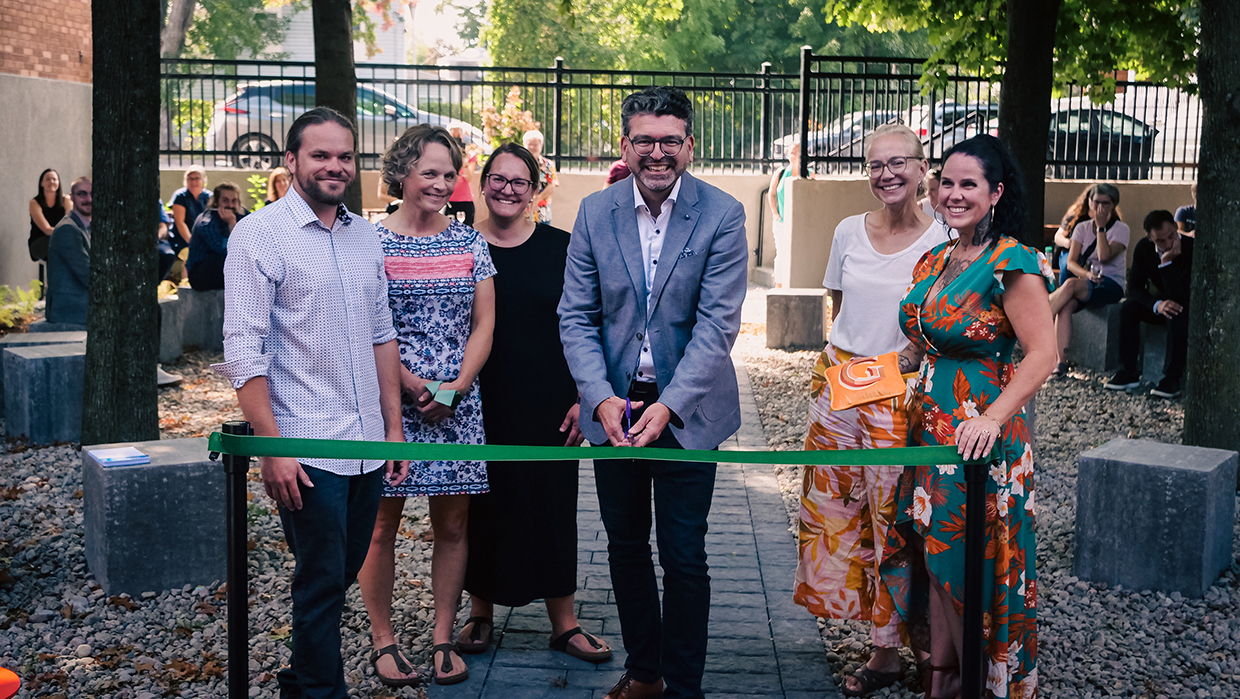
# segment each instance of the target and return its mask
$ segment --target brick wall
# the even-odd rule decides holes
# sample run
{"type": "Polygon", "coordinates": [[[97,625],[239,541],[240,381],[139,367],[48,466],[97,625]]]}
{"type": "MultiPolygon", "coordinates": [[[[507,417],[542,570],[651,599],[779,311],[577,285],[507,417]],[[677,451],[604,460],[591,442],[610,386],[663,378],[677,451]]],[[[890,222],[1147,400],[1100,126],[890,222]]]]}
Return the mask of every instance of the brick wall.
{"type": "Polygon", "coordinates": [[[0,72],[22,76],[90,83],[92,79],[91,0],[0,0],[0,72]]]}

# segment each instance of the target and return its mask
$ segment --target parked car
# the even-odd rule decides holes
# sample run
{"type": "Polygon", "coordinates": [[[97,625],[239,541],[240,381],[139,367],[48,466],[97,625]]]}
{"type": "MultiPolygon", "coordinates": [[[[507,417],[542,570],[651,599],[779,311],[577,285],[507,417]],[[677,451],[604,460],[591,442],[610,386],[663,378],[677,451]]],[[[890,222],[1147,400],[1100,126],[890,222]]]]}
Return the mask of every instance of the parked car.
{"type": "MultiPolygon", "coordinates": [[[[209,149],[233,153],[228,156],[217,156],[217,163],[245,169],[267,170],[281,163],[286,132],[296,118],[315,106],[315,83],[288,81],[263,81],[241,84],[233,96],[217,104],[206,139],[209,149]]],[[[378,158],[398,136],[411,126],[423,123],[447,126],[454,118],[417,109],[380,90],[358,85],[357,94],[358,153],[363,154],[360,165],[369,169],[376,167],[378,158]]],[[[486,141],[480,129],[470,127],[464,135],[467,142],[485,145],[486,141]]]]}
{"type": "MultiPolygon", "coordinates": [[[[1127,114],[1072,100],[1054,104],[1048,136],[1047,176],[1064,179],[1109,179],[1114,180],[1149,179],[1152,167],[1154,140],[1159,130],[1127,114]],[[1090,162],[1059,164],[1053,161],[1089,161],[1090,162]]],[[[965,139],[983,133],[998,136],[998,118],[993,118],[980,127],[972,123],[966,130],[965,139]]]]}
{"type": "MultiPolygon", "coordinates": [[[[828,156],[860,159],[863,155],[863,140],[880,125],[902,121],[903,113],[895,110],[864,110],[846,114],[834,120],[824,128],[809,133],[809,156],[828,156]]],[[[777,159],[787,160],[786,151],[800,139],[799,133],[792,133],[773,142],[772,156],[777,159]]],[[[815,169],[819,172],[827,172],[836,170],[828,166],[833,163],[818,163],[815,169]]]]}
{"type": "Polygon", "coordinates": [[[1047,176],[1068,179],[1150,179],[1155,139],[1159,130],[1129,115],[1110,109],[1100,108],[1080,99],[1058,101],[1052,108],[1052,115],[1048,138],[1048,161],[1077,161],[1064,164],[1054,163],[1048,167],[1047,176]]]}
{"type": "Polygon", "coordinates": [[[992,118],[997,119],[999,108],[998,103],[972,102],[962,104],[951,101],[945,101],[937,103],[932,111],[927,107],[914,107],[911,114],[913,127],[921,138],[931,159],[936,160],[957,143],[974,135],[979,126],[986,124],[992,118]],[[975,133],[968,133],[971,126],[975,133]]]}

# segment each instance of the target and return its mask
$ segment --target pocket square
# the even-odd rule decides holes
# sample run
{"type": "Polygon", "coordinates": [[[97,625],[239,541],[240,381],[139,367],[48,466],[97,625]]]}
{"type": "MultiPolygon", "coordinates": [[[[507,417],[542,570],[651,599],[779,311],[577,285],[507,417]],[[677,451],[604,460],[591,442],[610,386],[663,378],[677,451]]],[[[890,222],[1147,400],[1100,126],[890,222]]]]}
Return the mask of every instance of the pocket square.
{"type": "Polygon", "coordinates": [[[690,248],[686,246],[679,255],[678,259],[682,259],[693,256],[697,253],[690,248]]]}

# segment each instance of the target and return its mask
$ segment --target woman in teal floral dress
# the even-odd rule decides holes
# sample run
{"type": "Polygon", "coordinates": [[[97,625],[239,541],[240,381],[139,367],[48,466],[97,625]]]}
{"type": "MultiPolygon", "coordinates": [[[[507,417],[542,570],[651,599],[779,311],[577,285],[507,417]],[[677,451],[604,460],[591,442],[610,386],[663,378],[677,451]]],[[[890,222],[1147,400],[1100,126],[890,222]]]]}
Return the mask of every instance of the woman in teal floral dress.
{"type": "MultiPolygon", "coordinates": [[[[940,186],[940,212],[960,236],[931,250],[919,262],[901,308],[902,325],[911,342],[901,362],[920,363],[920,383],[910,404],[910,441],[915,445],[956,444],[965,456],[979,459],[998,439],[1003,457],[987,479],[984,621],[988,696],[1021,699],[1037,696],[1036,647],[1037,577],[1035,567],[1033,465],[1023,407],[1054,369],[1054,334],[1048,299],[1052,276],[1045,258],[1020,242],[1025,225],[1022,179],[1005,147],[994,137],[978,136],[954,147],[945,159],[940,186]],[[1019,369],[1012,364],[1012,350],[1018,340],[1025,353],[1019,369]]],[[[962,635],[965,497],[963,468],[951,464],[907,468],[899,486],[898,505],[906,526],[893,528],[891,545],[924,547],[930,634],[931,687],[928,696],[937,699],[958,696],[962,635]]]]}

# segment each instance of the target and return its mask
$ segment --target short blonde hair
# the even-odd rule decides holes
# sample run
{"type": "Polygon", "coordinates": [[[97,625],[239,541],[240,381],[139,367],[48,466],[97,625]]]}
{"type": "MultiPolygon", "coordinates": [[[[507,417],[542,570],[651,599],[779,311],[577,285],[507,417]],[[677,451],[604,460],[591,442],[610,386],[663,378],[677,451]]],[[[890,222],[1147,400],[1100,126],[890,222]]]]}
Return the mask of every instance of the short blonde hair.
{"type": "Polygon", "coordinates": [[[395,141],[382,158],[381,175],[387,186],[388,195],[402,198],[402,182],[410,173],[414,165],[422,156],[425,146],[431,143],[438,143],[448,148],[455,171],[459,172],[463,165],[464,160],[462,151],[458,143],[444,127],[427,124],[419,124],[409,128],[395,141]]]}
{"type": "Polygon", "coordinates": [[[868,139],[865,151],[865,158],[868,162],[873,145],[880,137],[891,136],[902,138],[911,150],[910,156],[925,159],[925,153],[923,144],[915,132],[906,125],[897,123],[880,125],[875,131],[871,133],[868,139]]]}
{"type": "Polygon", "coordinates": [[[528,149],[531,141],[537,139],[545,145],[546,141],[545,137],[542,132],[536,129],[532,129],[524,133],[522,139],[522,144],[528,149]]]}
{"type": "Polygon", "coordinates": [[[188,178],[191,173],[197,173],[202,177],[204,188],[206,187],[208,179],[207,174],[204,168],[200,166],[191,166],[183,173],[183,186],[188,187],[188,178]]]}

